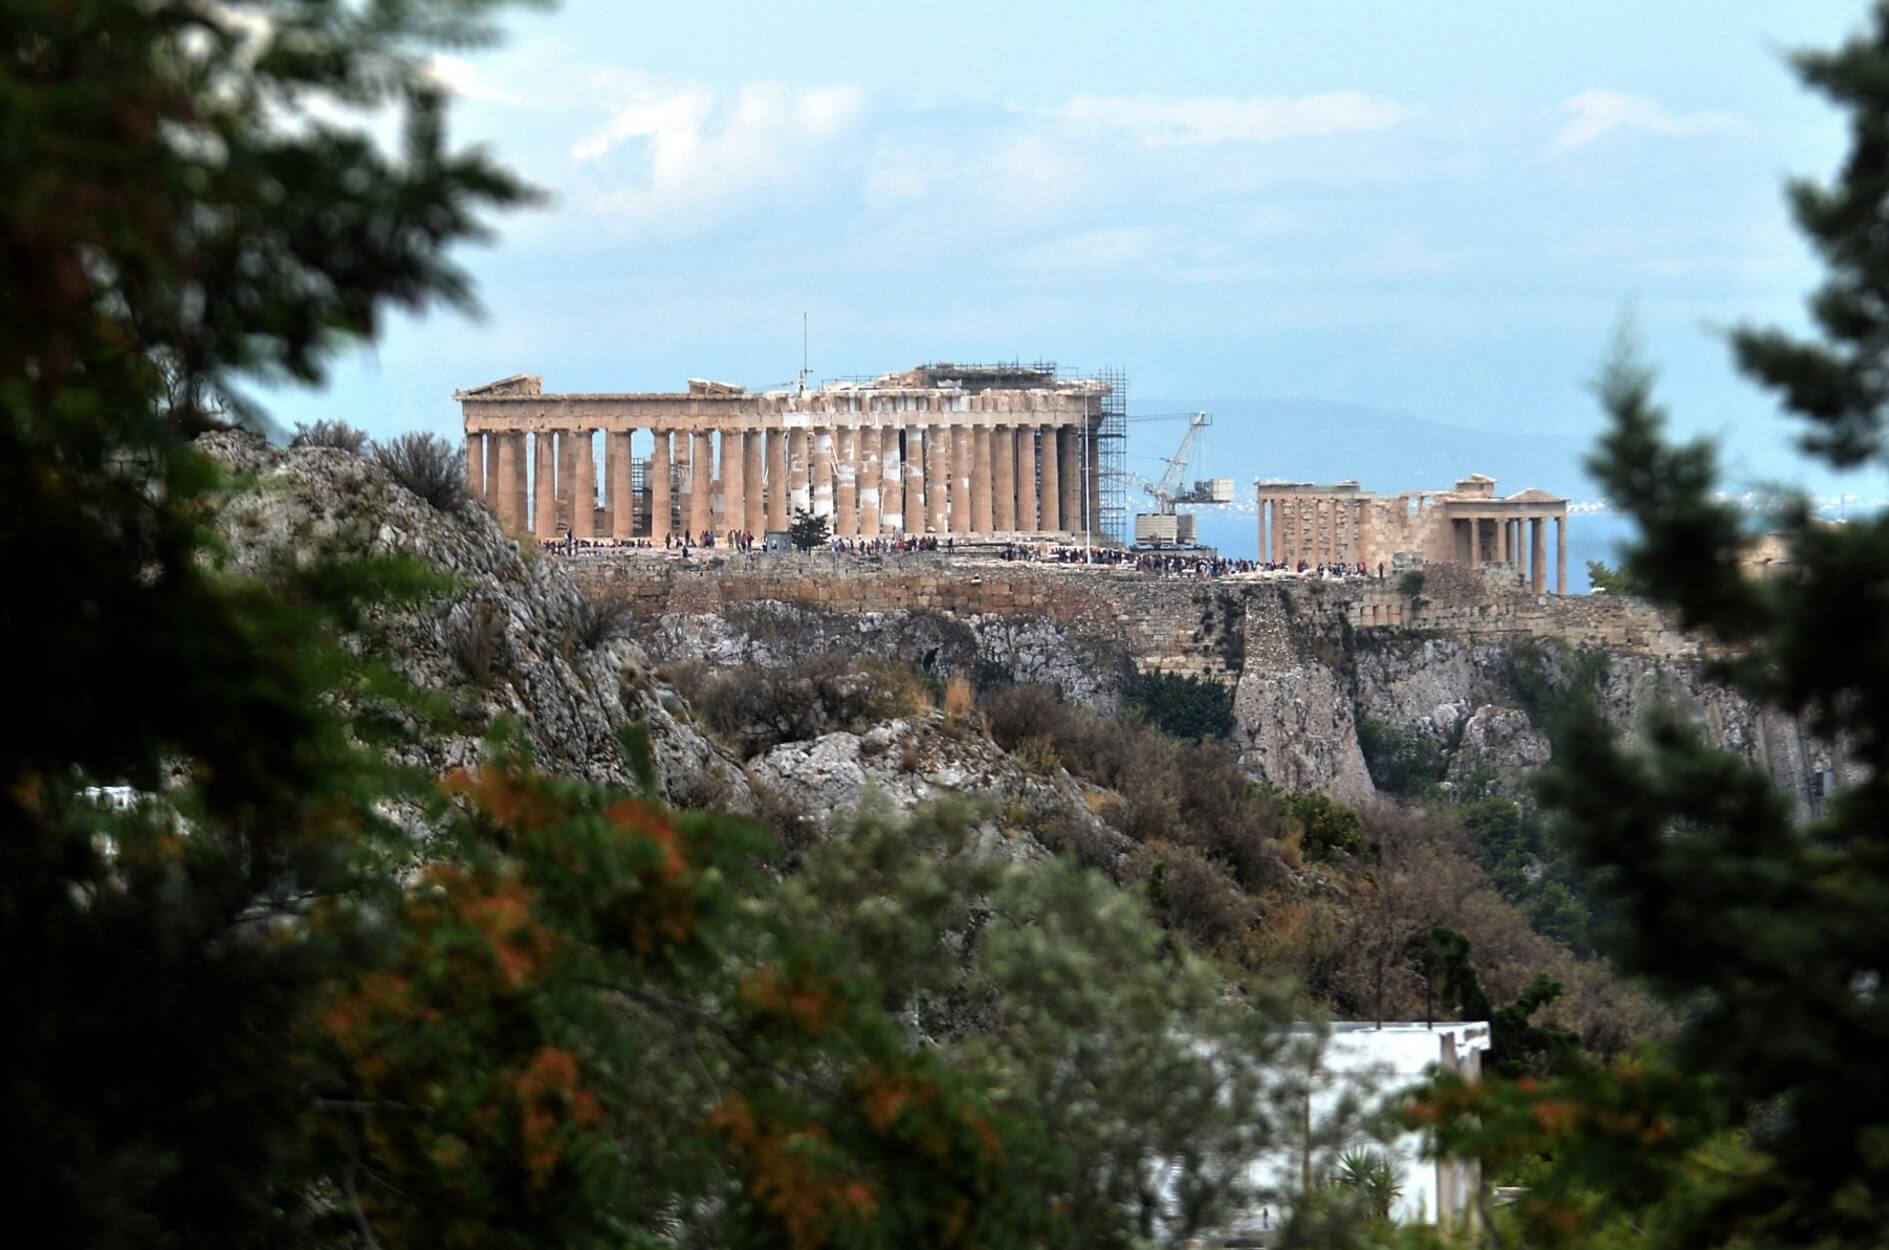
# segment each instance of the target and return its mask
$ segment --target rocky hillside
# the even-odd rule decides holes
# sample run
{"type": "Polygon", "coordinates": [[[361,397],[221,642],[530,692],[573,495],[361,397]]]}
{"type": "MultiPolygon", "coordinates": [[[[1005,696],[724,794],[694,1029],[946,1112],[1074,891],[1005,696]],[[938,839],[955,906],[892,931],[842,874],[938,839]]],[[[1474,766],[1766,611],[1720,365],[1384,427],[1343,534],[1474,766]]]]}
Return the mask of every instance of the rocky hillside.
{"type": "Polygon", "coordinates": [[[519,548],[482,508],[442,512],[407,491],[372,461],[333,449],[278,450],[246,435],[206,437],[203,446],[249,485],[231,494],[218,519],[233,565],[259,575],[329,556],[411,556],[444,576],[450,588],[422,604],[377,607],[347,642],[445,703],[447,716],[403,733],[402,760],[436,775],[481,759],[491,729],[509,718],[545,769],[621,786],[629,781],[618,735],[634,721],[646,724],[661,785],[672,802],[750,812],[777,832],[783,868],[851,810],[955,799],[970,812],[980,853],[1023,860],[1066,851],[1148,897],[1165,924],[1236,969],[1292,979],[1341,1014],[1421,1011],[1413,977],[1384,971],[1406,957],[1407,936],[1443,923],[1468,935],[1491,993],[1504,1002],[1545,971],[1569,988],[1555,1016],[1607,1052],[1652,1026],[1646,1005],[1532,923],[1489,876],[1464,828],[1373,801],[1359,731],[1381,717],[1399,733],[1447,739],[1450,777],[1485,784],[1487,769],[1539,754],[1538,735],[1519,706],[1513,657],[1409,637],[1364,647],[1308,612],[1282,631],[1212,606],[1215,661],[1239,665],[1237,747],[1188,745],[1108,715],[1136,675],[1135,655],[1101,635],[1031,613],[834,612],[766,601],[641,619],[600,610],[556,561],[519,548]],[[1356,812],[1247,784],[1255,772],[1288,790],[1318,788],[1360,799],[1356,812]]]}
{"type": "MultiPolygon", "coordinates": [[[[1317,790],[1354,804],[1380,793],[1385,751],[1424,756],[1426,777],[1446,795],[1528,797],[1527,773],[1550,758],[1546,724],[1577,690],[1590,693],[1619,732],[1632,737],[1656,705],[1676,706],[1713,743],[1760,764],[1808,812],[1817,774],[1832,773],[1844,783],[1844,762],[1791,718],[1712,685],[1697,658],[1538,638],[1459,636],[1443,630],[1358,629],[1349,624],[1343,599],[1309,583],[1242,586],[1237,593],[1180,584],[1170,594],[1193,603],[1185,649],[1209,659],[1190,668],[1232,685],[1233,741],[1250,775],[1290,790],[1317,790]]],[[[1166,670],[1175,656],[1171,642],[1154,656],[1101,612],[955,611],[949,608],[837,609],[764,599],[717,603],[710,609],[648,613],[641,636],[658,664],[698,659],[787,669],[830,652],[864,655],[984,686],[995,682],[1040,683],[1085,706],[1110,712],[1139,670],[1166,670]]],[[[985,568],[964,571],[966,580],[1003,575],[985,568]]]]}
{"type": "Polygon", "coordinates": [[[412,557],[450,578],[448,594],[418,607],[384,607],[371,613],[353,644],[386,662],[416,688],[442,695],[450,702],[452,724],[404,735],[403,761],[437,774],[480,759],[486,737],[502,716],[515,720],[540,764],[559,773],[622,786],[629,781],[618,738],[627,722],[647,724],[655,763],[665,793],[674,801],[751,810],[754,799],[741,769],[727,751],[695,730],[678,699],[652,678],[649,655],[629,636],[586,637],[586,601],[560,569],[504,535],[489,512],[476,506],[442,513],[395,482],[371,460],[332,448],[281,450],[245,433],[207,435],[200,444],[214,459],[255,482],[256,489],[234,492],[219,516],[219,526],[236,569],[265,576],[274,568],[306,565],[324,557],[412,557]]]}

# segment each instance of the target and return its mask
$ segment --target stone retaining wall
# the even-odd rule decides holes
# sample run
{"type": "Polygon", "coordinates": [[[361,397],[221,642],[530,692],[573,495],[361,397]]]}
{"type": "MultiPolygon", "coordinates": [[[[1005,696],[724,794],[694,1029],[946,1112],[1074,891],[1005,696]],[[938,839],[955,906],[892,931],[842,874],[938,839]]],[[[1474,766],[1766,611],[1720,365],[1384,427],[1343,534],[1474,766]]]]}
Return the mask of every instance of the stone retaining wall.
{"type": "Polygon", "coordinates": [[[1444,565],[1428,569],[1422,594],[1414,599],[1376,581],[1323,581],[1291,575],[1217,579],[1165,578],[1136,572],[934,555],[866,557],[818,555],[752,555],[683,561],[657,556],[586,558],[569,562],[574,580],[592,593],[625,598],[640,617],[719,612],[730,603],[776,600],[838,612],[938,611],[960,616],[1033,616],[1046,618],[1074,633],[1117,641],[1137,657],[1140,667],[1237,681],[1250,651],[1254,662],[1272,669],[1292,663],[1294,624],[1346,621],[1353,630],[1412,629],[1462,638],[1552,638],[1659,658],[1697,658],[1700,647],[1653,607],[1629,597],[1536,595],[1502,577],[1444,565]]]}

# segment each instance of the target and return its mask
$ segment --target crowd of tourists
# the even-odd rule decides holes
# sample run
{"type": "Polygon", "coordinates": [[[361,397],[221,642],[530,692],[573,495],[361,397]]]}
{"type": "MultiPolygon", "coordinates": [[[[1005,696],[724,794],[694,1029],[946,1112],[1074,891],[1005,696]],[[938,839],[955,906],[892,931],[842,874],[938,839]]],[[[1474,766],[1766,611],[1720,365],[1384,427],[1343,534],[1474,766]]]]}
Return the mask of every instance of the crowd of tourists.
{"type": "MultiPolygon", "coordinates": [[[[927,535],[870,538],[829,538],[823,548],[829,555],[871,557],[943,552],[999,558],[1003,560],[1096,566],[1168,577],[1217,578],[1237,574],[1292,573],[1324,579],[1385,578],[1385,567],[1381,563],[1374,574],[1364,563],[1321,563],[1239,559],[1182,552],[1137,552],[1116,547],[1022,543],[958,545],[956,538],[927,535]]],[[[765,544],[751,531],[735,530],[666,536],[660,546],[687,559],[696,551],[749,553],[765,549],[765,544]]],[[[651,539],[578,538],[568,531],[559,538],[540,540],[544,549],[569,554],[588,554],[616,550],[654,550],[658,545],[651,539]]]]}

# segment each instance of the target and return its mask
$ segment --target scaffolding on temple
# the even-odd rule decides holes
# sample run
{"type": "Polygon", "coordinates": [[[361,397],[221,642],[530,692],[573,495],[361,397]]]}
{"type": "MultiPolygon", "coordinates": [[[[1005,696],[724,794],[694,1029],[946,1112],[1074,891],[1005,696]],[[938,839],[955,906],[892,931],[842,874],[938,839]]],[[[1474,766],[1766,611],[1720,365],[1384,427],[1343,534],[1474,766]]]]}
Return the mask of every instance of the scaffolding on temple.
{"type": "Polygon", "coordinates": [[[1128,377],[1120,368],[1104,368],[1094,376],[1108,388],[1100,400],[1100,420],[1097,433],[1096,462],[1099,473],[1098,529],[1105,540],[1120,546],[1128,546],[1129,509],[1127,495],[1129,482],[1126,467],[1128,377]]]}

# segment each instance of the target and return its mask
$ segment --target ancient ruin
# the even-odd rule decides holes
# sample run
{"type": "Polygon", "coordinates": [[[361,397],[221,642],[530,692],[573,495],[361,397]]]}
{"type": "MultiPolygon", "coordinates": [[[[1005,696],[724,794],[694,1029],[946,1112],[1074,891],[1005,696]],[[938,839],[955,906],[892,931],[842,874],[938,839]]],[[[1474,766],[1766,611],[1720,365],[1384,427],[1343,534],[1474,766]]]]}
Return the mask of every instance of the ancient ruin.
{"type": "Polygon", "coordinates": [[[1533,489],[1497,498],[1494,479],[1474,473],[1445,491],[1416,491],[1383,498],[1351,481],[1329,485],[1268,481],[1258,483],[1259,547],[1262,558],[1287,564],[1363,565],[1369,570],[1400,568],[1411,564],[1506,565],[1522,575],[1533,592],[1542,594],[1546,589],[1545,528],[1550,520],[1555,526],[1554,594],[1566,594],[1566,499],[1533,489]]]}
{"type": "Polygon", "coordinates": [[[694,379],[685,393],[544,393],[540,377],[520,375],[454,393],[463,413],[469,486],[513,533],[555,537],[669,540],[672,536],[783,531],[799,509],[827,518],[836,537],[865,539],[928,534],[960,540],[1077,539],[1097,529],[1102,488],[1097,436],[1108,383],[1094,378],[1062,378],[1048,365],[960,366],[937,364],[868,379],[764,392],[694,379]],[[601,433],[604,491],[598,498],[597,447],[601,433]]]}

